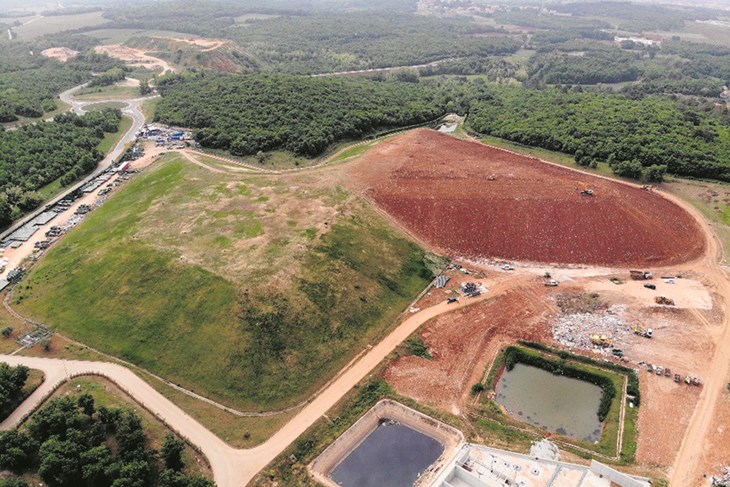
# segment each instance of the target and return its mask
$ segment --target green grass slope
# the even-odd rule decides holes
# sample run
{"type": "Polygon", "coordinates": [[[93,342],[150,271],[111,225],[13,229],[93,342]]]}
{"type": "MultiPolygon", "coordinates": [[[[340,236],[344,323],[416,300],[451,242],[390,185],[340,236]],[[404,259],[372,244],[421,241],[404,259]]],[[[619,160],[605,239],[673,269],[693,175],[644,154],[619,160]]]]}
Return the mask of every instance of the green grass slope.
{"type": "Polygon", "coordinates": [[[269,179],[213,173],[173,155],[130,182],[57,245],[34,267],[15,299],[23,311],[82,342],[125,359],[184,386],[237,407],[259,410],[282,408],[306,398],[372,340],[383,334],[432,276],[423,263],[423,251],[395,231],[363,203],[341,191],[326,186],[301,188],[302,180],[273,181],[269,179]],[[333,211],[322,229],[308,226],[309,208],[326,205],[333,211]],[[210,211],[215,204],[226,210],[210,211]]]}

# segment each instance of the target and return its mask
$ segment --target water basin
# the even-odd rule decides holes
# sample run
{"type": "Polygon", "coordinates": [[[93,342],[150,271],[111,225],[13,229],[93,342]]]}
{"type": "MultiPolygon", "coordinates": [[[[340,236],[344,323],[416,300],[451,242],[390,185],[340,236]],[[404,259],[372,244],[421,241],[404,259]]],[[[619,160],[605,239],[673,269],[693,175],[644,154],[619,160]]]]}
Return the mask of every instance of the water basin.
{"type": "Polygon", "coordinates": [[[412,487],[420,475],[424,471],[440,457],[444,450],[444,446],[436,440],[405,425],[389,421],[382,421],[355,450],[354,450],[331,472],[330,477],[339,485],[346,487],[412,487]]]}
{"type": "Polygon", "coordinates": [[[602,395],[601,388],[591,383],[572,378],[556,375],[538,368],[518,363],[512,370],[503,374],[496,386],[497,402],[506,408],[513,417],[550,431],[580,439],[594,442],[600,439],[602,425],[599,421],[597,413],[602,395]]]}

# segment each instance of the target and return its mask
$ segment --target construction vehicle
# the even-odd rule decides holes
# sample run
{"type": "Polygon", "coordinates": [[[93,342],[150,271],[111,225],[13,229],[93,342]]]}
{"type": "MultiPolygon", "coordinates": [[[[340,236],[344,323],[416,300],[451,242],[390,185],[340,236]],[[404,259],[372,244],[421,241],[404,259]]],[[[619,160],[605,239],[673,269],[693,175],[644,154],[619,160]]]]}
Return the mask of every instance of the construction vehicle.
{"type": "Polygon", "coordinates": [[[580,189],[580,194],[582,195],[591,197],[594,196],[594,191],[585,183],[579,183],[580,189]]]}
{"type": "Polygon", "coordinates": [[[612,346],[612,342],[611,338],[605,335],[592,335],[590,338],[592,343],[597,346],[604,347],[608,347],[612,346]]]}
{"type": "Polygon", "coordinates": [[[675,304],[674,300],[665,296],[657,296],[656,298],[655,296],[655,301],[657,304],[670,306],[674,306],[675,304]]]}
{"type": "Polygon", "coordinates": [[[645,330],[638,326],[634,326],[633,329],[634,334],[641,336],[645,338],[652,338],[653,336],[653,329],[647,329],[645,330]]]}
{"type": "Polygon", "coordinates": [[[653,274],[648,271],[632,270],[631,269],[630,274],[631,279],[636,280],[649,280],[653,278],[653,274]]]}

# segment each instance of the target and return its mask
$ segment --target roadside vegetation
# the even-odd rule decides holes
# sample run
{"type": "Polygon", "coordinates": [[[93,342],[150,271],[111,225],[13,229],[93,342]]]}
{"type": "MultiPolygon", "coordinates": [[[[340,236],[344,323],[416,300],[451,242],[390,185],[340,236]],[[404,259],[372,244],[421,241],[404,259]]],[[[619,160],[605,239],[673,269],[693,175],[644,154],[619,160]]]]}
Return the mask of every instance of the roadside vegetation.
{"type": "Polygon", "coordinates": [[[186,467],[182,456],[187,447],[182,440],[169,433],[159,451],[150,448],[141,417],[132,409],[99,405],[91,394],[84,394],[54,399],[33,415],[27,425],[0,433],[0,468],[17,475],[12,486],[27,486],[39,478],[50,487],[114,486],[199,487],[213,487],[214,483],[200,476],[188,476],[181,472],[186,467]]]}
{"type": "Polygon", "coordinates": [[[61,185],[70,184],[94,169],[103,156],[103,149],[107,147],[103,142],[107,134],[112,134],[119,130],[121,114],[118,110],[107,110],[87,114],[82,117],[72,114],[56,116],[53,122],[43,122],[22,127],[17,130],[0,132],[0,219],[0,226],[5,226],[24,212],[35,208],[44,200],[37,191],[58,179],[61,185]]]}
{"type": "Polygon", "coordinates": [[[102,72],[110,70],[122,70],[123,64],[105,55],[95,53],[90,50],[93,44],[90,39],[79,36],[60,35],[43,37],[30,42],[18,41],[8,41],[4,35],[0,41],[0,123],[14,122],[20,119],[37,119],[57,109],[57,96],[61,92],[92,79],[92,72],[102,72]],[[64,63],[54,59],[45,57],[40,54],[45,48],[65,46],[82,53],[64,63]]]}
{"type": "Polygon", "coordinates": [[[219,174],[172,156],[130,183],[50,251],[32,271],[17,294],[19,307],[62,333],[134,363],[193,390],[245,410],[274,410],[293,405],[310,395],[367,344],[384,333],[410,301],[427,285],[433,274],[425,267],[423,251],[389,227],[373,210],[332,183],[312,175],[293,176],[291,180],[219,174]]]}

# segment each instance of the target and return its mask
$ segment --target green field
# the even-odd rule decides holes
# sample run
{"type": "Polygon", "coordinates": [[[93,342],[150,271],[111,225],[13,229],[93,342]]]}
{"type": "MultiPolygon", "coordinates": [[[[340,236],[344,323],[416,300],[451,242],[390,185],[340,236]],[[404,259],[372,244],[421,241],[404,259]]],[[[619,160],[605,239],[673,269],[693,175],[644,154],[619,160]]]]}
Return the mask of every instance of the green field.
{"type": "Polygon", "coordinates": [[[240,408],[255,410],[280,409],[305,399],[369,343],[383,335],[407,305],[432,277],[423,264],[423,251],[398,234],[364,203],[340,189],[337,183],[314,173],[278,178],[241,176],[212,172],[171,154],[130,183],[58,244],[33,269],[15,300],[23,311],[82,342],[128,360],[183,386],[240,408]]]}
{"type": "Polygon", "coordinates": [[[25,40],[31,39],[48,34],[54,34],[69,30],[98,26],[108,23],[107,19],[103,18],[102,12],[87,13],[72,15],[47,16],[47,17],[38,16],[26,19],[23,19],[24,25],[12,28],[18,34],[18,39],[25,40]]]}
{"type": "Polygon", "coordinates": [[[112,86],[103,86],[83,88],[76,93],[74,98],[81,101],[91,101],[111,99],[131,99],[141,96],[138,87],[110,85],[112,86]]]}
{"type": "Polygon", "coordinates": [[[179,32],[160,30],[134,29],[129,29],[107,28],[87,31],[82,34],[96,38],[107,44],[122,44],[134,37],[161,37],[185,39],[197,37],[191,34],[179,32]]]}

